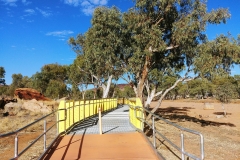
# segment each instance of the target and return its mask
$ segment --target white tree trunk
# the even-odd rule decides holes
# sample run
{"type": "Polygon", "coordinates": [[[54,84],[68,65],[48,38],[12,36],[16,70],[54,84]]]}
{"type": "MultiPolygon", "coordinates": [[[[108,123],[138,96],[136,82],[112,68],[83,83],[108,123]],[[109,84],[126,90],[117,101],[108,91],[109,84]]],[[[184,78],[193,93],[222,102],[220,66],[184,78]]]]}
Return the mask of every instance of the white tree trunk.
{"type": "Polygon", "coordinates": [[[83,91],[82,94],[82,99],[85,99],[85,93],[87,92],[83,91]]]}
{"type": "MultiPolygon", "coordinates": [[[[190,81],[194,79],[194,78],[187,79],[187,77],[185,77],[187,76],[183,77],[177,80],[172,86],[165,90],[158,102],[158,105],[154,107],[151,111],[152,113],[156,112],[156,110],[160,107],[163,100],[167,93],[176,87],[179,82],[186,81],[190,81]]],[[[147,118],[148,119],[150,119],[151,118],[151,114],[149,114],[147,118]]],[[[185,75],[187,75],[188,71],[187,73],[185,75]]]]}
{"type": "Polygon", "coordinates": [[[106,87],[103,83],[101,86],[103,90],[103,94],[102,98],[107,98],[108,96],[108,95],[112,81],[112,75],[108,77],[107,85],[106,87]]]}
{"type": "Polygon", "coordinates": [[[134,84],[133,88],[136,96],[136,98],[138,94],[137,89],[137,88],[134,84]]]}
{"type": "Polygon", "coordinates": [[[154,97],[155,91],[155,87],[151,92],[150,94],[148,93],[147,99],[145,103],[145,107],[148,108],[150,107],[150,103],[151,103],[154,97]]]}
{"type": "MultiPolygon", "coordinates": [[[[149,108],[151,103],[154,97],[155,99],[156,96],[160,96],[158,95],[162,94],[162,91],[155,93],[156,92],[156,88],[155,88],[151,91],[150,95],[148,91],[148,95],[145,105],[146,108],[149,108]]],[[[151,89],[146,89],[149,90],[151,89]]]]}
{"type": "Polygon", "coordinates": [[[83,80],[80,84],[79,82],[79,87],[80,91],[82,94],[82,99],[85,99],[85,95],[88,85],[89,84],[84,84],[83,80]],[[85,86],[85,87],[84,88],[84,86],[85,86]]]}

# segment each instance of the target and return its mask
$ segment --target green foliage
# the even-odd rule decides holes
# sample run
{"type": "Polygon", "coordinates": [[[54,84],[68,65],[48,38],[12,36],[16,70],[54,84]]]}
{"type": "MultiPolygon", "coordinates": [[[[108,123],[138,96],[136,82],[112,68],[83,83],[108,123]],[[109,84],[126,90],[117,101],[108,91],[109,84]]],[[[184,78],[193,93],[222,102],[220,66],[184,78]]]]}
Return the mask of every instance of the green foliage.
{"type": "Polygon", "coordinates": [[[239,95],[239,90],[238,84],[239,80],[238,80],[237,76],[232,77],[230,76],[221,77],[219,76],[220,77],[216,77],[211,81],[206,80],[208,79],[201,79],[201,78],[186,82],[183,83],[178,85],[178,95],[182,96],[183,98],[187,98],[186,95],[188,95],[193,98],[193,97],[200,98],[216,97],[216,99],[220,100],[220,101],[225,103],[230,102],[231,99],[234,99],[239,98],[240,94],[239,95]]]}
{"type": "Polygon", "coordinates": [[[132,87],[128,85],[127,85],[122,89],[121,89],[118,87],[115,88],[115,93],[114,97],[120,98],[124,97],[128,98],[133,97],[135,97],[135,94],[132,87]]]}
{"type": "Polygon", "coordinates": [[[4,67],[1,67],[0,65],[0,85],[5,85],[5,78],[4,80],[5,76],[5,71],[4,67]]]}
{"type": "Polygon", "coordinates": [[[194,57],[194,64],[195,68],[194,69],[195,73],[197,73],[201,75],[201,77],[205,77],[209,79],[219,76],[229,75],[231,71],[231,67],[235,64],[239,63],[239,60],[240,46],[237,41],[230,35],[226,36],[222,35],[219,35],[215,40],[199,45],[197,49],[198,52],[201,53],[194,57]]]}
{"type": "Polygon", "coordinates": [[[4,67],[1,67],[0,65],[0,78],[4,78],[5,76],[5,72],[6,74],[4,67]]]}
{"type": "Polygon", "coordinates": [[[0,95],[4,96],[2,95],[10,96],[9,92],[8,94],[9,86],[0,86],[0,95]]]}
{"type": "Polygon", "coordinates": [[[93,90],[88,90],[87,92],[86,90],[85,98],[88,99],[92,99],[96,98],[95,94],[96,96],[96,92],[93,90]]]}
{"type": "Polygon", "coordinates": [[[90,84],[92,80],[90,75],[85,72],[84,73],[85,67],[85,61],[84,56],[79,54],[75,60],[74,59],[74,63],[69,66],[67,74],[68,74],[68,83],[71,84],[72,88],[72,91],[71,96],[76,98],[83,94],[84,90],[86,90],[88,86],[89,82],[90,84]]]}
{"type": "Polygon", "coordinates": [[[22,82],[23,77],[22,74],[18,73],[20,74],[13,74],[12,77],[12,83],[9,87],[7,91],[7,94],[13,96],[14,94],[15,89],[19,88],[23,88],[24,86],[24,84],[22,82]]]}
{"type": "Polygon", "coordinates": [[[2,86],[1,89],[0,94],[4,95],[13,96],[14,94],[15,89],[20,88],[32,88],[32,79],[26,76],[22,76],[22,74],[18,73],[20,74],[13,74],[12,77],[12,84],[8,86],[2,86]]]}
{"type": "MultiPolygon", "coordinates": [[[[100,7],[95,9],[92,20],[92,26],[84,35],[80,34],[75,39],[72,37],[69,39],[69,43],[74,51],[79,55],[83,55],[84,63],[83,67],[76,63],[77,67],[82,67],[80,70],[85,72],[89,76],[91,76],[91,81],[98,89],[100,86],[103,90],[103,97],[107,97],[108,90],[110,86],[110,83],[104,83],[112,80],[112,77],[117,80],[122,73],[121,67],[120,54],[122,46],[121,33],[121,14],[116,7],[108,8],[104,7],[100,7]]],[[[84,77],[84,81],[86,80],[84,77]]]]}
{"type": "Polygon", "coordinates": [[[22,83],[23,76],[21,75],[23,74],[18,73],[20,74],[13,74],[12,77],[12,84],[11,85],[16,88],[23,88],[24,86],[22,83]]]}
{"type": "Polygon", "coordinates": [[[48,80],[50,79],[64,82],[68,78],[66,72],[67,74],[67,66],[63,66],[58,64],[47,64],[49,65],[44,65],[41,70],[42,75],[43,73],[43,78],[46,78],[48,80]]]}
{"type": "Polygon", "coordinates": [[[29,76],[25,76],[22,78],[22,82],[21,82],[24,88],[33,88],[33,83],[32,78],[27,77],[29,76]]]}
{"type": "MultiPolygon", "coordinates": [[[[84,70],[88,70],[93,75],[95,75],[105,83],[107,77],[113,74],[116,79],[123,73],[128,73],[132,76],[129,82],[134,85],[137,97],[143,98],[144,86],[149,85],[151,89],[155,89],[158,91],[168,90],[181,77],[177,74],[186,69],[189,71],[194,70],[196,74],[202,75],[202,77],[213,76],[213,72],[219,75],[224,71],[229,74],[231,64],[238,62],[236,54],[239,48],[235,40],[225,36],[219,36],[215,41],[208,42],[205,32],[207,24],[216,24],[225,23],[230,16],[228,10],[222,8],[208,12],[206,2],[199,0],[192,1],[176,0],[135,0],[135,7],[122,14],[115,8],[110,8],[100,7],[95,10],[92,20],[92,26],[84,35],[80,34],[76,39],[70,37],[69,43],[77,54],[83,54],[85,62],[84,70]],[[208,56],[214,62],[209,64],[208,56]],[[226,47],[228,47],[227,53],[232,50],[231,54],[226,54],[226,47]]],[[[199,93],[203,94],[207,87],[202,81],[195,90],[187,91],[193,94],[199,93]]],[[[177,95],[180,89],[177,87],[168,94],[177,95]]],[[[186,88],[181,91],[186,93],[186,88]]]]}
{"type": "MultiPolygon", "coordinates": [[[[147,86],[145,87],[147,91],[147,87],[149,88],[149,93],[150,92],[151,92],[150,90],[154,90],[155,88],[155,94],[158,92],[164,91],[173,85],[179,77],[175,69],[169,69],[165,71],[160,71],[156,68],[149,72],[147,82],[148,86],[147,86]]],[[[172,98],[172,97],[176,97],[178,93],[178,87],[175,87],[174,89],[170,91],[171,92],[167,94],[167,97],[172,98]]],[[[149,96],[147,92],[146,91],[143,93],[147,96],[149,96]]],[[[155,97],[155,99],[159,99],[160,94],[159,96],[155,97]]]]}
{"type": "Polygon", "coordinates": [[[85,99],[98,99],[102,98],[102,90],[100,89],[90,89],[92,90],[87,90],[85,94],[85,99]]]}
{"type": "MultiPolygon", "coordinates": [[[[67,66],[63,66],[58,64],[47,64],[49,65],[45,65],[41,68],[41,72],[38,72],[32,76],[32,82],[34,82],[30,85],[32,85],[34,89],[36,89],[45,95],[47,95],[52,92],[52,90],[53,89],[48,89],[49,84],[50,86],[51,84],[50,88],[55,85],[57,86],[55,87],[61,87],[56,89],[57,90],[62,92],[63,85],[67,80],[68,79],[67,72],[67,66]],[[48,90],[48,92],[47,93],[47,88],[48,90]],[[55,82],[57,81],[58,83],[55,82]]],[[[54,92],[54,94],[53,97],[55,98],[57,97],[54,92]]],[[[58,94],[61,96],[64,94],[60,93],[58,94]]],[[[65,87],[65,92],[66,90],[66,85],[65,87]]]]}
{"type": "Polygon", "coordinates": [[[55,98],[60,99],[58,98],[63,97],[67,95],[67,93],[66,84],[60,81],[56,80],[50,80],[48,85],[46,89],[45,96],[46,96],[53,99],[55,98]]]}
{"type": "Polygon", "coordinates": [[[188,97],[189,93],[188,89],[188,85],[185,83],[179,83],[178,86],[178,96],[180,96],[185,99],[186,98],[188,97]]]}
{"type": "Polygon", "coordinates": [[[82,99],[82,95],[79,89],[76,85],[72,85],[71,88],[70,90],[70,88],[68,89],[69,95],[71,98],[71,99],[76,100],[82,99]]]}
{"type": "Polygon", "coordinates": [[[226,103],[230,102],[231,99],[234,99],[239,97],[239,93],[238,95],[236,84],[235,83],[234,85],[235,81],[233,77],[227,77],[221,78],[223,77],[218,77],[213,80],[214,86],[214,94],[215,94],[217,99],[218,99],[222,102],[226,103]]]}
{"type": "MultiPolygon", "coordinates": [[[[144,0],[137,0],[134,8],[123,14],[122,23],[123,28],[124,46],[123,51],[125,63],[127,67],[127,71],[134,75],[134,83],[137,87],[138,94],[137,96],[141,98],[144,84],[147,80],[151,80],[151,70],[156,70],[159,72],[165,72],[173,68],[178,72],[184,69],[190,69],[194,68],[195,58],[196,57],[202,54],[200,50],[197,50],[200,45],[207,43],[207,39],[204,33],[208,23],[213,24],[225,23],[226,19],[230,17],[230,15],[227,9],[219,9],[208,13],[206,3],[200,0],[191,1],[173,0],[150,0],[152,1],[144,0]]],[[[220,67],[216,65],[220,62],[216,60],[215,66],[208,66],[213,68],[220,67]]],[[[158,82],[158,79],[154,80],[158,82]]]]}
{"type": "Polygon", "coordinates": [[[190,97],[196,97],[194,96],[202,97],[207,96],[207,93],[212,93],[213,86],[205,79],[199,79],[201,78],[194,80],[193,80],[186,83],[188,89],[188,93],[190,97]]]}
{"type": "Polygon", "coordinates": [[[234,78],[237,91],[240,97],[240,75],[234,75],[234,78]]]}
{"type": "Polygon", "coordinates": [[[120,32],[121,28],[121,21],[120,17],[121,15],[117,8],[113,7],[114,8],[110,8],[100,7],[95,9],[92,20],[92,27],[87,31],[85,35],[78,35],[75,40],[73,37],[69,39],[69,43],[73,49],[76,53],[84,55],[85,65],[84,69],[93,74],[101,78],[106,78],[110,75],[115,75],[116,77],[120,74],[118,72],[119,62],[118,55],[120,51],[121,47],[121,36],[120,32]]]}

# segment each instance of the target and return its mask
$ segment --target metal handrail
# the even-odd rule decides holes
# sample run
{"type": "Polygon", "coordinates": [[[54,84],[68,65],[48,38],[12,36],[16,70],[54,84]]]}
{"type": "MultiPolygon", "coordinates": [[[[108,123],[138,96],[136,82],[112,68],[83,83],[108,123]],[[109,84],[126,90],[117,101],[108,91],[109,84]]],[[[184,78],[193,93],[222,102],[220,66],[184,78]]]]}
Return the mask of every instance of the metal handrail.
{"type": "MultiPolygon", "coordinates": [[[[65,114],[66,113],[66,109],[58,109],[42,117],[27,125],[15,131],[3,134],[0,135],[0,138],[9,137],[7,136],[15,135],[15,141],[14,154],[14,158],[10,158],[13,159],[17,159],[24,153],[34,144],[42,137],[44,136],[44,152],[47,148],[46,147],[46,133],[51,130],[54,126],[58,124],[59,122],[64,121],[66,120],[66,116],[64,120],[59,120],[46,130],[46,118],[55,113],[61,110],[65,110],[65,114]],[[28,128],[41,121],[42,120],[44,120],[44,132],[39,136],[32,142],[19,153],[18,152],[18,134],[22,131],[28,128]]],[[[58,136],[58,133],[57,134],[58,136]]]]}
{"type": "MultiPolygon", "coordinates": [[[[33,125],[44,119],[58,111],[59,111],[59,110],[55,110],[55,111],[48,114],[42,117],[27,125],[15,131],[6,133],[4,134],[0,134],[0,138],[2,138],[17,134],[20,132],[33,125]]],[[[66,109],[61,109],[61,110],[65,110],[66,109]]]]}
{"type": "Polygon", "coordinates": [[[203,136],[200,132],[183,127],[169,121],[155,114],[143,107],[129,105],[130,108],[134,109],[134,113],[135,117],[141,121],[149,126],[153,131],[153,145],[156,149],[156,134],[160,135],[160,136],[170,144],[182,154],[181,156],[182,160],[186,159],[184,158],[185,155],[190,157],[196,160],[203,160],[204,158],[204,140],[203,136]],[[177,128],[182,132],[180,134],[181,138],[181,148],[176,145],[170,140],[158,131],[155,127],[155,119],[158,119],[164,121],[164,122],[177,128]],[[201,157],[198,157],[184,150],[184,136],[183,131],[197,135],[200,137],[200,149],[201,157]],[[147,113],[152,115],[152,125],[147,122],[144,118],[140,117],[137,116],[136,112],[137,110],[141,110],[147,112],[147,113]]]}

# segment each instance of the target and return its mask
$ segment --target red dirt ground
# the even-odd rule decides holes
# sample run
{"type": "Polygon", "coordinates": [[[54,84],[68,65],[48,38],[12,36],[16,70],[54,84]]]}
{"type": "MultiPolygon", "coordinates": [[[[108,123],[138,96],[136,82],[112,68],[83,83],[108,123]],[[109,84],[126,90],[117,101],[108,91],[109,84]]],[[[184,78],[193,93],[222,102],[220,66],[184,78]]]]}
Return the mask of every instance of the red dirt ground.
{"type": "MultiPolygon", "coordinates": [[[[215,101],[207,100],[197,100],[193,101],[187,100],[178,100],[176,101],[163,101],[161,107],[158,111],[158,115],[159,114],[173,122],[181,126],[192,129],[198,131],[202,133],[204,137],[204,143],[205,159],[210,160],[227,160],[240,160],[240,104],[234,103],[224,104],[224,107],[227,113],[226,117],[223,117],[223,113],[222,104],[215,101]],[[203,108],[205,102],[210,102],[214,106],[214,110],[204,110],[203,108]]],[[[159,142],[158,146],[158,150],[164,155],[166,159],[177,159],[182,156],[178,152],[173,150],[178,156],[175,156],[166,149],[163,144],[159,142]]],[[[170,128],[166,131],[162,131],[170,138],[174,138],[172,140],[179,144],[179,137],[174,137],[175,132],[179,136],[180,131],[175,131],[170,128]]],[[[187,150],[191,152],[199,151],[199,148],[190,142],[186,142],[185,146],[187,150]]],[[[151,107],[157,106],[157,102],[152,102],[151,107]]],[[[159,123],[159,128],[167,127],[159,123]]],[[[196,140],[188,135],[185,137],[194,140],[196,140]]],[[[168,144],[165,141],[164,144],[168,144]]],[[[197,142],[199,139],[196,139],[197,142]]]]}

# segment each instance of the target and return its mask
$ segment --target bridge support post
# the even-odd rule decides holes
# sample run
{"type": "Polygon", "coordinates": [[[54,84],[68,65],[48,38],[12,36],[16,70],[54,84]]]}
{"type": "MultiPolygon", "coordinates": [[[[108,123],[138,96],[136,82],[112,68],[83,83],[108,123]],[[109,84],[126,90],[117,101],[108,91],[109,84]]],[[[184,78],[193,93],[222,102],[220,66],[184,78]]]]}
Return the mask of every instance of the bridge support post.
{"type": "Polygon", "coordinates": [[[46,151],[46,127],[47,123],[46,125],[46,119],[44,119],[44,151],[46,151]]]}
{"type": "Polygon", "coordinates": [[[155,128],[155,118],[156,117],[152,116],[152,123],[153,137],[153,145],[155,149],[156,147],[156,141],[155,128]]]}
{"type": "Polygon", "coordinates": [[[14,158],[18,159],[18,134],[16,134],[15,137],[15,146],[14,153],[15,151],[14,155],[14,158]]]}
{"type": "Polygon", "coordinates": [[[184,135],[181,131],[181,152],[182,152],[181,156],[182,160],[186,159],[185,158],[184,153],[184,135]]]}
{"type": "Polygon", "coordinates": [[[98,110],[99,112],[99,134],[102,135],[102,121],[101,114],[101,110],[100,106],[98,110]]]}

